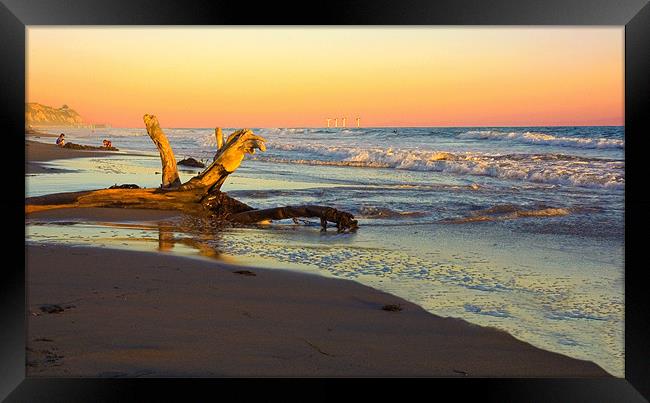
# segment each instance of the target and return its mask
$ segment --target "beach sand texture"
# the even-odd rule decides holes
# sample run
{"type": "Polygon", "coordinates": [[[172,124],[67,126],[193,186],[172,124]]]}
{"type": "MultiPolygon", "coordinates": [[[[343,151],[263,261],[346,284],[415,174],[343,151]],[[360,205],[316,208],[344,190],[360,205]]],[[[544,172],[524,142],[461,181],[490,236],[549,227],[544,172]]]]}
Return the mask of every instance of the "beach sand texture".
{"type": "Polygon", "coordinates": [[[583,377],[607,376],[605,372],[593,363],[573,359],[536,348],[500,331],[469,324],[463,320],[437,317],[402,299],[350,281],[282,271],[235,267],[187,258],[147,253],[81,247],[31,246],[26,249],[29,302],[28,376],[134,377],[139,376],[376,376],[583,377]],[[62,312],[46,313],[40,307],[61,306],[62,312]],[[400,311],[383,310],[385,305],[399,305],[400,311]]]}
{"type": "MultiPolygon", "coordinates": [[[[214,261],[163,254],[40,243],[26,246],[26,262],[28,302],[27,376],[141,377],[286,376],[431,376],[454,377],[597,377],[609,375],[595,364],[539,349],[498,330],[474,325],[459,319],[438,317],[405,300],[355,282],[281,270],[234,266],[214,261]]],[[[145,221],[170,216],[170,212],[111,209],[60,209],[36,215],[42,220],[68,218],[96,221],[125,219],[145,221]]],[[[29,142],[27,148],[28,164],[62,158],[75,158],[99,152],[62,150],[54,146],[29,142]]]]}

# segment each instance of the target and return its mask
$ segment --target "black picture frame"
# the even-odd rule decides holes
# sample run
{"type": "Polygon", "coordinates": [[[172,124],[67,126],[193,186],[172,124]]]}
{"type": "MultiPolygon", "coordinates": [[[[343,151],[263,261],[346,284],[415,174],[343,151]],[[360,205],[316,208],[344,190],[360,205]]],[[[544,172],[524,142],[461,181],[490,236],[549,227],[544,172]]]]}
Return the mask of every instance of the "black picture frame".
{"type": "MultiPolygon", "coordinates": [[[[30,25],[384,25],[625,25],[625,156],[626,160],[625,221],[625,379],[429,379],[411,382],[422,392],[443,396],[446,391],[461,399],[471,394],[488,401],[646,401],[650,396],[650,365],[648,323],[648,296],[643,279],[647,265],[642,265],[645,239],[642,232],[648,222],[650,202],[644,196],[644,182],[648,175],[646,153],[650,128],[646,119],[650,90],[650,7],[647,0],[491,0],[399,1],[377,0],[352,1],[348,3],[316,1],[298,3],[189,0],[180,1],[166,0],[0,0],[0,119],[6,153],[15,159],[16,166],[24,162],[24,156],[16,151],[24,148],[25,62],[25,27],[30,25]]],[[[9,236],[3,243],[3,252],[17,258],[13,264],[1,264],[0,319],[1,360],[0,369],[0,396],[8,401],[88,401],[147,400],[156,395],[166,397],[173,388],[182,387],[186,400],[196,393],[209,392],[208,397],[229,387],[246,397],[252,390],[244,388],[243,380],[176,380],[162,379],[140,380],[58,379],[25,379],[25,328],[26,324],[25,257],[19,234],[24,233],[24,174],[7,166],[0,203],[5,231],[9,236]]],[[[314,380],[303,380],[307,389],[318,386],[318,397],[340,397],[333,388],[316,385],[314,380]]],[[[391,391],[390,382],[372,385],[363,380],[360,387],[368,393],[374,391],[383,395],[391,391]]],[[[262,387],[265,394],[270,394],[287,383],[267,379],[262,387]]],[[[341,380],[335,385],[350,384],[349,380],[341,380]]]]}

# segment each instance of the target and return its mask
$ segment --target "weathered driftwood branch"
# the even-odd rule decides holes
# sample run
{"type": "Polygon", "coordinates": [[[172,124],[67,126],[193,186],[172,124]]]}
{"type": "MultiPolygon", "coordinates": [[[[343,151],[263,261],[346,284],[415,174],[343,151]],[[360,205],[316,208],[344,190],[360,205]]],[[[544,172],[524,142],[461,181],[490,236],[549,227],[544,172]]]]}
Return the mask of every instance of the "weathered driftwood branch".
{"type": "Polygon", "coordinates": [[[133,189],[116,188],[64,193],[26,198],[26,213],[30,213],[45,210],[70,207],[109,207],[178,210],[190,213],[198,213],[206,210],[200,203],[204,193],[197,191],[187,191],[167,190],[156,188],[133,189]]]}
{"type": "Polygon", "coordinates": [[[229,217],[229,220],[235,222],[243,224],[249,224],[259,222],[265,220],[276,220],[301,217],[312,218],[320,218],[322,230],[326,229],[328,221],[336,224],[338,230],[341,231],[348,229],[356,228],[357,223],[352,214],[334,209],[335,208],[312,205],[303,205],[301,206],[290,206],[258,210],[255,209],[234,214],[229,217]]]}
{"type": "Polygon", "coordinates": [[[173,151],[155,116],[151,115],[144,115],[144,121],[149,135],[159,151],[163,170],[162,184],[160,188],[140,189],[134,185],[118,186],[99,190],[63,193],[30,198],[26,198],[26,213],[56,208],[73,207],[112,207],[178,210],[190,213],[210,213],[218,219],[235,223],[250,224],[271,220],[304,217],[319,217],[324,230],[329,222],[335,223],[339,231],[357,228],[357,222],[351,214],[329,207],[309,205],[301,206],[290,206],[258,210],[226,195],[220,189],[226,178],[239,167],[246,154],[254,154],[256,149],[266,151],[265,139],[246,129],[238,130],[229,135],[224,143],[223,134],[218,127],[215,131],[218,149],[213,162],[198,175],[181,184],[173,151]]]}
{"type": "Polygon", "coordinates": [[[181,184],[179,175],[177,170],[176,161],[171,147],[167,139],[159,125],[157,118],[154,115],[144,114],[144,120],[147,132],[159,151],[162,164],[162,188],[167,188],[179,186],[181,184]]]}
{"type": "Polygon", "coordinates": [[[230,135],[225,145],[219,149],[212,164],[199,174],[180,186],[179,190],[204,189],[206,193],[219,190],[221,186],[229,174],[233,172],[238,168],[246,154],[254,154],[255,149],[266,150],[265,143],[265,139],[256,135],[251,131],[247,129],[243,129],[235,132],[230,135]]]}
{"type": "MultiPolygon", "coordinates": [[[[216,151],[217,151],[222,148],[224,141],[223,133],[221,128],[217,127],[215,130],[215,134],[217,143],[217,146],[216,151]]],[[[217,157],[217,154],[215,154],[214,159],[218,158],[217,157]]]]}

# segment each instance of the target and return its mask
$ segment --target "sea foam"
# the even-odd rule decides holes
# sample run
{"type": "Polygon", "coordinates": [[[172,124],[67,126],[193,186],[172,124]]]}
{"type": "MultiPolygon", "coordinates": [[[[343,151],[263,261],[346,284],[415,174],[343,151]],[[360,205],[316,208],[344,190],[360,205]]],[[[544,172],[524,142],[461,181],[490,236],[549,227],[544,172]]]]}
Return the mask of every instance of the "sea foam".
{"type": "Polygon", "coordinates": [[[457,138],[466,139],[512,140],[517,142],[540,145],[550,145],[568,147],[588,148],[599,149],[605,148],[624,149],[624,141],[619,139],[593,138],[566,137],[534,132],[504,132],[489,130],[479,130],[477,131],[469,131],[459,134],[457,138]]]}
{"type": "Polygon", "coordinates": [[[294,144],[278,143],[273,145],[271,149],[296,152],[312,158],[287,158],[283,156],[258,156],[257,160],[279,163],[376,168],[387,168],[420,171],[427,171],[466,175],[487,176],[502,179],[572,186],[623,189],[625,182],[624,161],[582,157],[558,154],[508,154],[504,155],[473,152],[455,153],[444,151],[429,151],[408,149],[351,147],[316,144],[294,144]]]}

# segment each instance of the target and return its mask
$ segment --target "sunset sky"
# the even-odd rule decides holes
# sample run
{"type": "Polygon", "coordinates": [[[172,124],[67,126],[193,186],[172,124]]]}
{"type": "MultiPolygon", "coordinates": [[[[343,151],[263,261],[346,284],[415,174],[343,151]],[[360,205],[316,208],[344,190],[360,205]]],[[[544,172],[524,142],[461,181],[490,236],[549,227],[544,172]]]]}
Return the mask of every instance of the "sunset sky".
{"type": "Polygon", "coordinates": [[[503,126],[550,125],[623,125],[624,93],[624,27],[534,27],[398,27],[360,28],[182,27],[164,28],[80,27],[28,27],[27,32],[27,101],[58,107],[66,103],[90,123],[110,123],[115,127],[142,127],[144,113],[156,114],[164,127],[325,127],[327,118],[348,117],[348,127],[360,116],[362,126],[503,126]]]}

